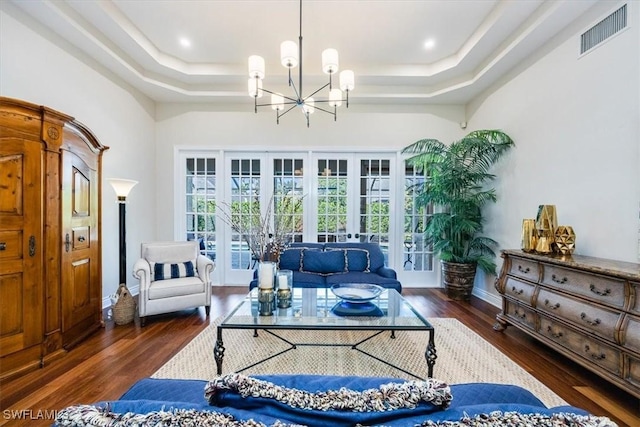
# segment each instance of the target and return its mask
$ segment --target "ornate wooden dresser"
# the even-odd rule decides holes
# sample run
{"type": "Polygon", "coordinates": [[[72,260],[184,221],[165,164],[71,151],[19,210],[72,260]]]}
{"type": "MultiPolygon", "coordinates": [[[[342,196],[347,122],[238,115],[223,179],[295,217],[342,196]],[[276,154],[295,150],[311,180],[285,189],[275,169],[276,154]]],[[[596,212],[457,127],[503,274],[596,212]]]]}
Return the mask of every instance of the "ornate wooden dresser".
{"type": "Polygon", "coordinates": [[[640,398],[640,304],[638,293],[640,289],[640,264],[577,255],[569,256],[532,254],[517,250],[503,250],[504,263],[495,285],[502,298],[502,311],[497,317],[496,330],[504,330],[507,325],[513,325],[635,396],[640,398]]]}

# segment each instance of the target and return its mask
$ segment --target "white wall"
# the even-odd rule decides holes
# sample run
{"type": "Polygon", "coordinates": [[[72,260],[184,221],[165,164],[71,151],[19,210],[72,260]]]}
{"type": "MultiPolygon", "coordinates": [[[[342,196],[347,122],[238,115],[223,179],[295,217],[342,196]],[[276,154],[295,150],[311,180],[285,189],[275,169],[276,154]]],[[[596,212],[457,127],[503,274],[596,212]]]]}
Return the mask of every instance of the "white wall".
{"type": "MultiPolygon", "coordinates": [[[[524,65],[521,71],[469,107],[468,114],[469,128],[501,128],[515,140],[516,147],[495,173],[501,178],[496,182],[500,201],[486,211],[489,220],[486,231],[500,242],[502,248],[519,248],[522,218],[535,218],[538,204],[556,204],[559,225],[572,225],[577,235],[575,254],[638,262],[638,238],[640,195],[640,68],[639,3],[628,2],[631,27],[579,58],[579,35],[621,5],[611,2],[602,2],[583,19],[565,31],[542,58],[524,65]]],[[[493,278],[480,277],[476,282],[476,291],[494,293],[493,278]]]]}
{"type": "MultiPolygon", "coordinates": [[[[127,209],[127,232],[128,272],[132,271],[132,265],[139,250],[140,239],[153,237],[155,220],[155,184],[153,179],[155,168],[155,152],[154,143],[155,127],[153,103],[129,88],[115,83],[117,79],[112,76],[108,78],[96,70],[101,68],[87,59],[74,57],[58,46],[65,44],[53,34],[41,34],[29,28],[38,26],[34,23],[0,10],[0,95],[24,100],[39,105],[44,105],[72,116],[92,130],[102,144],[110,147],[103,155],[103,215],[102,219],[103,255],[103,296],[114,293],[119,283],[119,219],[115,193],[105,179],[113,177],[134,179],[140,182],[131,192],[127,209]]],[[[137,281],[127,273],[128,286],[137,286],[137,281]]]]}

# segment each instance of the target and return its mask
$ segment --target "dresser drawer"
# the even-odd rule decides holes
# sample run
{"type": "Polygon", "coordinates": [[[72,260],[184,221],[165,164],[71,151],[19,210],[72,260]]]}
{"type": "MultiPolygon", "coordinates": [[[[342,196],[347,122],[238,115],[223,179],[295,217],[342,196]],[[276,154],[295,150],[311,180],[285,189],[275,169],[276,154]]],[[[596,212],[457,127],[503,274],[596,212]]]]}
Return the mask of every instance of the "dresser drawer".
{"type": "Polygon", "coordinates": [[[506,299],[504,300],[505,310],[505,314],[512,322],[527,326],[529,329],[536,330],[536,324],[537,314],[531,309],[524,305],[517,302],[506,299]]]}
{"type": "Polygon", "coordinates": [[[615,329],[621,313],[575,298],[557,293],[551,290],[542,288],[537,298],[536,307],[542,311],[564,319],[582,328],[586,329],[607,340],[613,342],[615,341],[615,329]]]}
{"type": "Polygon", "coordinates": [[[508,273],[509,275],[517,277],[526,279],[533,282],[538,282],[540,276],[540,272],[538,263],[534,261],[519,258],[515,257],[510,257],[510,267],[508,273]]]}
{"type": "Polygon", "coordinates": [[[508,277],[507,282],[505,286],[505,295],[508,295],[531,306],[532,304],[532,299],[535,289],[535,285],[528,282],[524,282],[519,280],[512,277],[508,277]]]}
{"type": "Polygon", "coordinates": [[[597,340],[591,338],[563,324],[557,322],[545,316],[540,316],[540,328],[538,332],[544,336],[588,361],[618,376],[622,375],[621,367],[622,357],[620,351],[597,340]]]}
{"type": "Polygon", "coordinates": [[[584,296],[591,300],[596,301],[619,308],[623,308],[625,301],[625,283],[624,281],[556,266],[548,264],[543,264],[543,268],[542,283],[550,287],[562,290],[566,292],[584,296]]]}
{"type": "Polygon", "coordinates": [[[636,387],[640,387],[640,358],[627,354],[623,357],[625,357],[625,369],[624,380],[632,385],[636,387]]]}
{"type": "Polygon", "coordinates": [[[623,325],[621,332],[621,344],[625,346],[629,351],[636,352],[640,357],[640,317],[627,316],[623,325]]]}

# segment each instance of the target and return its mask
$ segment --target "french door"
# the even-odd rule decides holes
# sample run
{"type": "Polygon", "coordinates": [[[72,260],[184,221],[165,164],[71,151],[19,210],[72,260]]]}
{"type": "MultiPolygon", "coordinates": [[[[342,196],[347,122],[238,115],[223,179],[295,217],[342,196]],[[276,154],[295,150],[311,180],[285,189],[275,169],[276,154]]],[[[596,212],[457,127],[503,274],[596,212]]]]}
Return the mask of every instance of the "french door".
{"type": "Polygon", "coordinates": [[[312,238],[319,242],[370,242],[379,244],[389,264],[389,256],[393,257],[389,250],[392,226],[396,222],[395,210],[391,208],[394,202],[392,190],[396,184],[395,179],[395,154],[367,153],[316,153],[311,157],[315,172],[311,182],[314,196],[309,210],[316,213],[312,238]]]}
{"type": "Polygon", "coordinates": [[[178,227],[176,235],[182,239],[199,239],[202,252],[216,260],[215,282],[227,284],[248,284],[252,277],[256,259],[246,238],[257,223],[268,217],[267,210],[277,210],[284,205],[284,199],[294,195],[301,203],[293,210],[289,210],[286,214],[296,218],[290,218],[289,224],[295,224],[288,234],[293,242],[369,242],[379,244],[384,254],[387,265],[395,269],[404,286],[433,286],[437,279],[432,252],[422,239],[422,233],[431,213],[429,209],[417,209],[411,187],[424,179],[394,153],[290,152],[283,153],[216,152],[197,155],[185,153],[180,159],[182,180],[186,178],[186,191],[179,208],[186,227],[178,227]],[[240,229],[230,226],[231,216],[240,229]]]}

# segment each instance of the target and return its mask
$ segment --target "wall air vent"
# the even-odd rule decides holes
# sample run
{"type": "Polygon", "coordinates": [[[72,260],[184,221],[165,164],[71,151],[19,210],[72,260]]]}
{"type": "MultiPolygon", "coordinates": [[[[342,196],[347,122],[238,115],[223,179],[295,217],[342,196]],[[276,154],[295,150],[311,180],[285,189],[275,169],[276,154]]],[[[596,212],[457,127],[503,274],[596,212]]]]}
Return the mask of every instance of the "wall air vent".
{"type": "Polygon", "coordinates": [[[599,22],[581,35],[581,48],[580,53],[583,54],[618,32],[627,27],[627,3],[599,22]]]}

